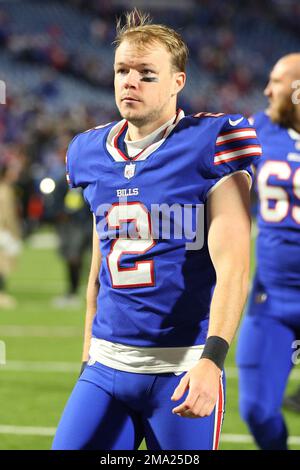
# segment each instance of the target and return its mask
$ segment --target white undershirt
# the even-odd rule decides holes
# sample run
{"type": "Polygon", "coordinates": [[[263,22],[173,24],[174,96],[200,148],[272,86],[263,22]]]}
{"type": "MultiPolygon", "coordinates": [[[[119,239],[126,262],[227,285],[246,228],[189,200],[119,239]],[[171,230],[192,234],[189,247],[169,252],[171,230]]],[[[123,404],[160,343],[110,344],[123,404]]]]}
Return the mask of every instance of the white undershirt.
{"type": "Polygon", "coordinates": [[[178,375],[189,370],[198,363],[204,349],[204,345],[198,345],[186,347],[168,347],[160,348],[131,346],[118,343],[114,343],[93,337],[91,340],[88,365],[93,365],[96,361],[114,369],[130,372],[146,374],[149,373],[172,373],[178,375]]]}
{"type": "Polygon", "coordinates": [[[175,114],[174,116],[160,127],[152,132],[152,133],[141,139],[133,141],[128,139],[128,130],[127,130],[124,141],[127,151],[127,155],[132,158],[141,152],[147,147],[152,144],[159,141],[162,137],[165,131],[168,127],[174,123],[176,116],[175,114]]]}

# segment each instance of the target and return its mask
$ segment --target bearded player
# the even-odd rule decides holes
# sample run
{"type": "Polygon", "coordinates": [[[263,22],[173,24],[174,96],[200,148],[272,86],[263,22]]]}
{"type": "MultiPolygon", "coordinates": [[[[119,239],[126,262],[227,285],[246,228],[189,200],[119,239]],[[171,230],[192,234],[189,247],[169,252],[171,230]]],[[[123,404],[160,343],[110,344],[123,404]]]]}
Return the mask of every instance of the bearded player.
{"type": "Polygon", "coordinates": [[[281,410],[282,402],[287,380],[293,366],[294,341],[300,338],[300,106],[299,101],[300,53],[294,53],[281,58],[272,69],[265,93],[270,103],[267,110],[254,116],[254,124],[263,149],[263,156],[257,165],[257,188],[259,200],[258,221],[259,232],[256,245],[257,267],[247,313],[244,319],[240,334],[237,355],[240,383],[240,411],[259,447],[263,449],[287,449],[287,430],[281,410]]]}
{"type": "Polygon", "coordinates": [[[249,264],[249,183],[251,179],[249,165],[262,154],[255,131],[243,116],[203,113],[187,117],[176,105],[178,95],[185,85],[186,73],[187,47],[177,32],[163,25],[150,24],[148,18],[135,11],[127,15],[125,27],[117,29],[114,69],[116,103],[123,120],[93,129],[75,137],[69,147],[67,158],[68,177],[72,186],[81,186],[94,216],[94,237],[92,263],[87,292],[87,307],[83,363],[87,363],[63,413],[53,444],[53,449],[137,449],[144,437],[149,449],[217,449],[224,410],[224,360],[238,324],[247,292],[249,264]],[[202,239],[185,232],[178,236],[178,229],[182,223],[181,212],[172,211],[176,207],[188,212],[194,221],[202,213],[200,228],[202,239]],[[162,208],[158,224],[153,215],[154,205],[162,208]],[[167,221],[171,229],[169,235],[163,226],[167,221]]]}

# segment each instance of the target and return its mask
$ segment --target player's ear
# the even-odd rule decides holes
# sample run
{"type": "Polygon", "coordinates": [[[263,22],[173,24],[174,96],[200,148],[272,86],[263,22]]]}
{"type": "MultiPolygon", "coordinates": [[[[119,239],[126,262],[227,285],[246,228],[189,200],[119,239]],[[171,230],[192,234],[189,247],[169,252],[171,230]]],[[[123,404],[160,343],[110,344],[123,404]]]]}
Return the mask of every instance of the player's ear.
{"type": "Polygon", "coordinates": [[[183,72],[176,72],[174,75],[174,80],[173,93],[176,94],[180,92],[183,88],[185,86],[186,78],[186,74],[183,72]]]}

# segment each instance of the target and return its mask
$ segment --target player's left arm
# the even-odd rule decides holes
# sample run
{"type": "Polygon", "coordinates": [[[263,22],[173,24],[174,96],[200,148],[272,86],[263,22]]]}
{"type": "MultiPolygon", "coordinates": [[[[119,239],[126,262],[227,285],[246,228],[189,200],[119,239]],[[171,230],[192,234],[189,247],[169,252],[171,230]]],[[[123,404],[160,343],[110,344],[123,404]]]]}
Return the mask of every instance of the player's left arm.
{"type": "MultiPolygon", "coordinates": [[[[237,329],[246,299],[248,288],[250,256],[250,228],[251,222],[250,209],[249,179],[246,173],[239,172],[231,176],[212,191],[208,199],[208,243],[210,254],[216,273],[216,285],[211,304],[208,337],[217,337],[221,338],[230,345],[237,329]]],[[[209,416],[215,407],[218,397],[220,384],[221,370],[211,359],[202,358],[197,365],[190,370],[183,378],[174,392],[171,400],[179,400],[188,389],[188,395],[182,404],[174,408],[173,412],[185,417],[198,417],[209,416]]]]}
{"type": "Polygon", "coordinates": [[[250,261],[251,214],[250,205],[249,177],[244,173],[236,173],[229,178],[212,192],[208,200],[208,245],[210,254],[216,273],[216,285],[211,305],[208,337],[214,335],[222,337],[230,344],[235,335],[246,299],[248,290],[250,261]]]}

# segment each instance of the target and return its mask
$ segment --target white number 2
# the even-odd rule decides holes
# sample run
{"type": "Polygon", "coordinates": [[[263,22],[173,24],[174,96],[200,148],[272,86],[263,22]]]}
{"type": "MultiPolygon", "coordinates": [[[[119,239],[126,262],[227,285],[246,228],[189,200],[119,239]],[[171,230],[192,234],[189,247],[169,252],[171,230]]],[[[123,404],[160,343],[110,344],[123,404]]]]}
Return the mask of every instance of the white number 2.
{"type": "Polygon", "coordinates": [[[136,254],[141,255],[149,251],[155,244],[151,230],[151,217],[145,206],[138,202],[116,204],[112,206],[107,216],[108,226],[109,229],[120,229],[123,223],[134,223],[135,227],[135,238],[119,238],[113,241],[109,255],[107,260],[112,282],[112,286],[116,288],[137,287],[154,286],[154,264],[153,260],[138,261],[131,267],[120,267],[120,260],[123,254],[136,254]]]}
{"type": "MultiPolygon", "coordinates": [[[[268,222],[280,222],[288,215],[290,206],[290,199],[287,190],[282,187],[268,184],[268,180],[270,176],[276,176],[277,179],[283,181],[287,181],[291,178],[292,172],[290,165],[286,162],[270,160],[263,165],[258,174],[258,188],[260,200],[260,210],[263,219],[268,222]],[[270,200],[274,201],[273,207],[270,206],[270,200]]],[[[292,180],[293,192],[296,198],[300,199],[300,167],[295,172],[292,180]]],[[[291,214],[296,223],[300,224],[300,206],[292,205],[291,210],[291,214]]]]}

